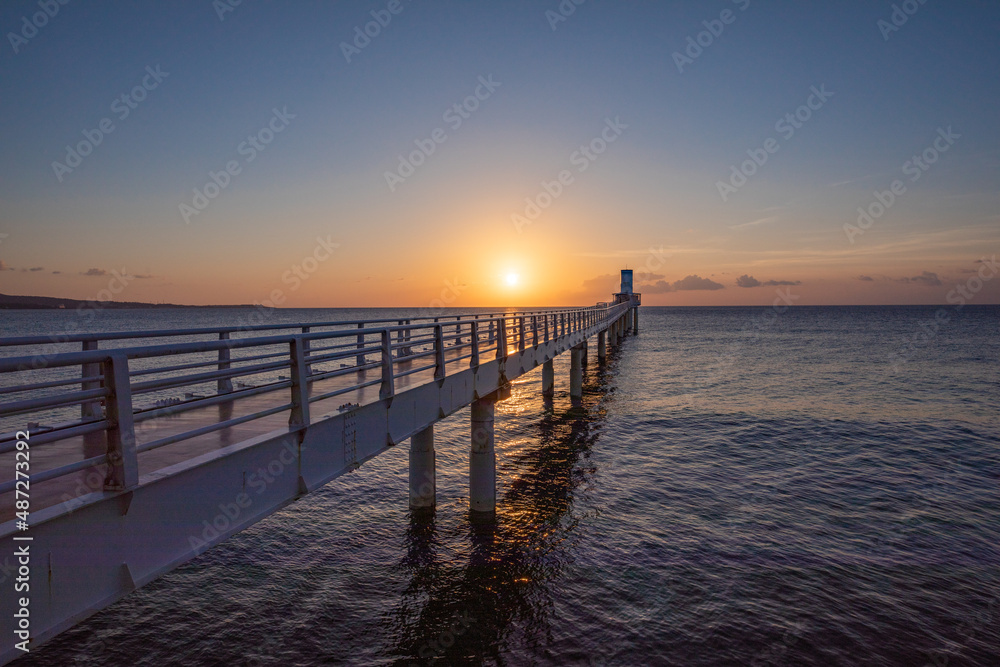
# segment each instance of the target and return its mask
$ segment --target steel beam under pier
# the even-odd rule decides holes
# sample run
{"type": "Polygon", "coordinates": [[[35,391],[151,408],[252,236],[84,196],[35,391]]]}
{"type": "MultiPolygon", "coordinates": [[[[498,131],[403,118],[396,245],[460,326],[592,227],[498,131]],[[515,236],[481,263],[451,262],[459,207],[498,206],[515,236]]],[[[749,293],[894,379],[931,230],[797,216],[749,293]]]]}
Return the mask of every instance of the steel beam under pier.
{"type": "Polygon", "coordinates": [[[470,511],[478,513],[496,513],[496,461],[494,445],[494,431],[495,397],[474,400],[471,405],[471,441],[469,471],[470,503],[470,511]]]}
{"type": "Polygon", "coordinates": [[[433,424],[410,437],[409,463],[409,505],[411,509],[420,509],[431,508],[436,505],[436,454],[434,448],[434,430],[433,424]]]}

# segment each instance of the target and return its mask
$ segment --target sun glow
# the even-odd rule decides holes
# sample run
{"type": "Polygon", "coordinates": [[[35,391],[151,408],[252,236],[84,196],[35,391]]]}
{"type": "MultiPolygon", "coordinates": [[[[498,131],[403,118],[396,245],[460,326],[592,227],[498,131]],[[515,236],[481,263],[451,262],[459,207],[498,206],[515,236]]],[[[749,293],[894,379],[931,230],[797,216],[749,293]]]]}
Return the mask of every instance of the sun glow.
{"type": "Polygon", "coordinates": [[[512,272],[508,272],[505,277],[504,280],[507,286],[512,287],[517,286],[520,280],[520,276],[516,273],[512,272]]]}

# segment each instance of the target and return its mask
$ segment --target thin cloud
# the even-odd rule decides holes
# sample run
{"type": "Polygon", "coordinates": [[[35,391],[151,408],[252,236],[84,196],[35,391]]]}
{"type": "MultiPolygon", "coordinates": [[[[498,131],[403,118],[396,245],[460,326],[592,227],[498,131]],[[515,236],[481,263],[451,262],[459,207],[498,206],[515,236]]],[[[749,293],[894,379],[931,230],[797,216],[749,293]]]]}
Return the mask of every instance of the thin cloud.
{"type": "Polygon", "coordinates": [[[81,272],[81,275],[88,276],[103,276],[107,275],[107,271],[103,269],[95,268],[90,268],[85,272],[81,272]]]}
{"type": "Polygon", "coordinates": [[[800,285],[802,281],[776,280],[770,280],[762,282],[747,274],[745,274],[736,279],[736,285],[745,288],[750,288],[762,286],[789,286],[800,285]]]}
{"type": "Polygon", "coordinates": [[[740,230],[759,226],[776,222],[779,218],[775,216],[772,216],[733,226],[728,227],[731,230],[740,230]]]}
{"type": "Polygon", "coordinates": [[[31,272],[36,272],[43,271],[44,269],[44,267],[33,267],[28,270],[31,272]]]}
{"type": "Polygon", "coordinates": [[[671,283],[664,280],[659,280],[655,283],[639,286],[636,291],[648,293],[664,293],[680,291],[711,291],[725,289],[723,285],[707,278],[702,278],[696,275],[689,275],[684,278],[671,283]]]}
{"type": "Polygon", "coordinates": [[[898,279],[901,282],[911,284],[918,284],[929,287],[938,287],[943,285],[943,283],[935,272],[924,271],[921,275],[913,277],[905,277],[898,279]]]}
{"type": "Polygon", "coordinates": [[[588,291],[598,290],[602,292],[611,289],[614,293],[619,283],[619,277],[609,274],[599,276],[583,281],[583,288],[588,291]]]}
{"type": "Polygon", "coordinates": [[[690,275],[673,283],[675,290],[680,291],[687,291],[706,290],[711,291],[725,289],[723,285],[707,278],[702,278],[696,275],[690,275]]]}
{"type": "Polygon", "coordinates": [[[861,281],[870,282],[874,282],[874,278],[870,276],[866,275],[861,275],[857,277],[857,280],[861,281]]]}

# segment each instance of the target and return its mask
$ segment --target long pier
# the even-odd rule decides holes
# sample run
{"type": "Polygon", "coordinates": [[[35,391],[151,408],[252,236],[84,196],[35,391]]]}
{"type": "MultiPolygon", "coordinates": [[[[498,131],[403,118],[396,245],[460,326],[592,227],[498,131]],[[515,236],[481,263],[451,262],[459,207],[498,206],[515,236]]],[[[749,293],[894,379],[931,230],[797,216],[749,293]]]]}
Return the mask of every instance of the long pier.
{"type": "Polygon", "coordinates": [[[0,339],[0,348],[79,342],[81,351],[0,357],[0,534],[8,552],[0,555],[4,592],[0,597],[4,631],[0,665],[11,661],[147,583],[373,457],[409,439],[409,505],[413,509],[432,508],[436,502],[434,424],[470,405],[469,510],[487,520],[496,509],[495,402],[508,397],[511,380],[542,366],[542,392],[552,395],[554,383],[553,357],[570,350],[570,396],[582,398],[583,359],[594,336],[600,360],[628,331],[637,332],[640,295],[631,293],[631,272],[623,272],[623,286],[612,302],[581,308],[391,320],[281,324],[248,327],[0,339]],[[103,342],[156,338],[157,344],[101,349],[103,342]],[[22,581],[29,586],[15,595],[15,584],[22,581]]]}

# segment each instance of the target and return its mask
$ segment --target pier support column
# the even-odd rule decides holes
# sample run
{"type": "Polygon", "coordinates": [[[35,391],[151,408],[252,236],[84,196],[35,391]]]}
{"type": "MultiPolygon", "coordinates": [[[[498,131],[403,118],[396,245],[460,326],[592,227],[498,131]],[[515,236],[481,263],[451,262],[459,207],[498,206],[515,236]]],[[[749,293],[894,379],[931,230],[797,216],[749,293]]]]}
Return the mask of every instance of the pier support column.
{"type": "Polygon", "coordinates": [[[633,335],[637,335],[639,330],[638,321],[638,307],[632,309],[632,331],[633,335]]]}
{"type": "Polygon", "coordinates": [[[471,408],[471,444],[469,470],[470,500],[470,511],[478,513],[494,513],[496,508],[496,462],[494,446],[494,416],[495,400],[492,396],[473,401],[471,408]]]}
{"type": "Polygon", "coordinates": [[[543,396],[554,396],[554,363],[551,359],[543,363],[542,374],[542,392],[543,396]]]}
{"type": "Polygon", "coordinates": [[[583,350],[581,344],[571,349],[570,389],[571,399],[578,399],[582,398],[583,373],[583,365],[582,361],[583,355],[583,350]]]}
{"type": "Polygon", "coordinates": [[[411,436],[409,456],[409,508],[414,509],[433,508],[436,504],[436,466],[433,431],[433,425],[411,436]]]}
{"type": "Polygon", "coordinates": [[[603,361],[607,358],[606,331],[602,331],[598,333],[598,360],[603,361]]]}

